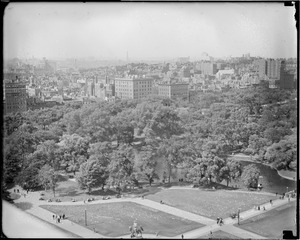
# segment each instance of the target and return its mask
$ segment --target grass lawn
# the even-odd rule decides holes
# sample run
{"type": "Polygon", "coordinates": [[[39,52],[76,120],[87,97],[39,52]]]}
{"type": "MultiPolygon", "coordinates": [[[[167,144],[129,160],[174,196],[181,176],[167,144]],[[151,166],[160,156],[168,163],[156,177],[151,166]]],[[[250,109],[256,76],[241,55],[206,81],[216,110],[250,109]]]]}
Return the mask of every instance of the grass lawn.
{"type": "MultiPolygon", "coordinates": [[[[76,199],[76,201],[82,201],[92,197],[96,199],[102,199],[103,196],[109,196],[114,197],[117,193],[114,188],[109,189],[105,191],[101,188],[97,188],[93,189],[91,193],[87,194],[84,190],[79,189],[77,182],[72,179],[70,179],[66,176],[60,176],[59,180],[58,185],[55,190],[55,198],[52,190],[42,191],[46,200],[50,199],[54,200],[58,198],[63,202],[69,202],[73,200],[71,199],[76,199]]],[[[126,195],[143,195],[152,194],[162,190],[156,187],[162,184],[155,184],[151,187],[145,187],[145,183],[143,188],[139,189],[127,189],[126,191],[122,191],[121,194],[126,195]]]]}
{"type": "Polygon", "coordinates": [[[85,206],[87,210],[87,227],[91,229],[95,228],[99,233],[109,237],[118,237],[124,235],[129,234],[129,226],[131,226],[136,218],[138,224],[143,226],[144,232],[142,233],[155,234],[159,231],[159,234],[167,237],[171,237],[182,233],[188,231],[204,226],[204,225],[162,212],[139,204],[127,202],[121,203],[113,203],[97,204],[82,206],[84,205],[70,206],[65,206],[43,205],[42,207],[56,214],[65,214],[68,219],[83,226],[85,225],[84,211],[85,213],[85,206]]]}
{"type": "Polygon", "coordinates": [[[230,234],[221,230],[219,230],[215,232],[212,232],[212,235],[208,234],[204,236],[199,237],[199,239],[240,239],[237,236],[230,234]]]}
{"type": "MultiPolygon", "coordinates": [[[[224,218],[229,217],[231,213],[236,212],[240,207],[242,212],[254,207],[254,205],[260,205],[268,201],[272,198],[269,195],[259,194],[248,192],[250,193],[243,193],[226,191],[222,190],[210,191],[206,191],[198,189],[168,189],[157,193],[153,195],[148,195],[147,198],[152,200],[158,202],[162,201],[171,206],[194,213],[214,219],[218,217],[224,218]]],[[[273,198],[275,199],[275,195],[273,198]]]]}
{"type": "Polygon", "coordinates": [[[297,176],[297,172],[295,171],[285,170],[281,170],[279,171],[281,175],[291,178],[296,178],[297,176]]]}
{"type": "Polygon", "coordinates": [[[296,233],[296,227],[295,223],[296,211],[296,202],[291,203],[277,208],[260,215],[244,221],[241,221],[239,227],[248,231],[250,231],[265,237],[273,239],[278,239],[282,238],[282,234],[283,230],[292,230],[295,237],[296,233]]]}

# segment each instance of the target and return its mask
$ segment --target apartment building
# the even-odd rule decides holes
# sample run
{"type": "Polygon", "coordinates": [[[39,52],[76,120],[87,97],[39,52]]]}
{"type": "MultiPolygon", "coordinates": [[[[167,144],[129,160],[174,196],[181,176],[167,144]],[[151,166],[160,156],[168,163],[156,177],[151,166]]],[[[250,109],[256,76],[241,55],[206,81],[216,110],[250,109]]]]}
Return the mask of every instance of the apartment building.
{"type": "Polygon", "coordinates": [[[158,95],[161,96],[173,99],[179,99],[188,100],[189,96],[189,90],[188,88],[189,84],[187,83],[165,83],[161,84],[158,84],[158,95]]]}
{"type": "Polygon", "coordinates": [[[150,78],[134,76],[127,76],[129,77],[121,78],[115,78],[115,95],[117,98],[124,99],[142,99],[146,97],[151,94],[152,94],[152,88],[154,79],[150,78]]]}

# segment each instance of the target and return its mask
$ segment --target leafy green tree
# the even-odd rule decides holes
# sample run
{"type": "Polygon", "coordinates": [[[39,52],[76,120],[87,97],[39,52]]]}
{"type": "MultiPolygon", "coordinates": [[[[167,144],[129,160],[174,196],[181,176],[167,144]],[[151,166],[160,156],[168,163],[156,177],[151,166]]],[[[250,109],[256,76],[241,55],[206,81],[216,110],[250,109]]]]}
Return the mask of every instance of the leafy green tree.
{"type": "Polygon", "coordinates": [[[265,157],[268,162],[272,163],[275,168],[279,170],[283,169],[288,170],[294,170],[294,169],[291,165],[295,167],[297,159],[297,136],[298,135],[294,134],[293,135],[287,136],[279,142],[278,143],[274,143],[269,147],[268,148],[265,154],[265,157]]]}
{"type": "MultiPolygon", "coordinates": [[[[26,189],[31,189],[33,190],[37,188],[42,185],[41,184],[39,178],[39,172],[41,167],[39,163],[33,162],[28,165],[23,167],[23,168],[15,179],[15,182],[23,188],[26,189]]],[[[29,158],[32,156],[28,156],[29,158]]]]}
{"type": "Polygon", "coordinates": [[[97,143],[90,144],[88,151],[89,157],[90,155],[89,159],[97,160],[102,166],[106,166],[107,167],[110,162],[110,154],[112,153],[113,149],[111,142],[95,142],[97,143]]]}
{"type": "Polygon", "coordinates": [[[49,188],[53,190],[54,198],[55,196],[55,190],[57,185],[58,179],[58,173],[49,165],[47,164],[43,166],[39,171],[38,177],[40,181],[41,185],[43,185],[46,191],[48,187],[49,188]]]}
{"type": "Polygon", "coordinates": [[[243,168],[243,173],[242,171],[241,179],[246,187],[249,188],[255,188],[258,186],[258,182],[260,174],[260,170],[253,164],[249,164],[243,168]]]}
{"type": "Polygon", "coordinates": [[[226,162],[226,165],[221,168],[219,172],[219,181],[226,180],[227,187],[228,186],[230,182],[235,181],[240,178],[240,177],[242,173],[242,168],[240,163],[236,161],[230,161],[230,160],[226,162]]]}
{"type": "Polygon", "coordinates": [[[62,138],[59,144],[60,147],[61,145],[62,150],[64,153],[63,157],[64,161],[63,165],[64,165],[66,170],[69,171],[73,172],[74,176],[75,176],[76,171],[78,171],[81,164],[83,162],[88,158],[89,141],[88,138],[84,138],[78,135],[79,134],[74,134],[70,135],[66,134],[62,138]]]}
{"type": "Polygon", "coordinates": [[[172,170],[173,169],[177,167],[177,165],[183,161],[183,152],[182,150],[184,147],[182,140],[177,136],[173,136],[169,139],[164,139],[160,144],[157,151],[158,151],[159,156],[162,156],[166,167],[167,177],[168,175],[168,181],[170,182],[172,170]]]}
{"type": "Polygon", "coordinates": [[[270,146],[271,143],[272,142],[267,139],[259,136],[255,134],[249,137],[249,143],[248,148],[249,150],[253,155],[258,154],[259,156],[263,156],[265,153],[268,146],[270,146]]]}
{"type": "Polygon", "coordinates": [[[119,113],[115,116],[111,116],[110,123],[119,145],[121,143],[127,144],[131,144],[134,140],[134,111],[131,109],[125,109],[125,110],[119,113]]]}
{"type": "Polygon", "coordinates": [[[127,182],[129,182],[133,173],[134,167],[134,152],[132,147],[127,145],[123,144],[113,151],[110,157],[111,159],[110,163],[108,167],[109,175],[109,181],[111,185],[118,185],[116,186],[126,185],[127,182]]]}
{"type": "Polygon", "coordinates": [[[88,160],[87,162],[83,162],[80,166],[80,168],[78,174],[76,178],[79,186],[81,190],[82,189],[87,190],[90,195],[92,188],[98,187],[102,185],[105,185],[105,182],[108,177],[108,175],[105,167],[102,166],[98,161],[94,160],[88,160]]]}
{"type": "Polygon", "coordinates": [[[157,161],[156,156],[157,156],[156,151],[153,146],[149,145],[147,145],[142,147],[141,151],[139,153],[139,157],[135,164],[135,169],[142,179],[146,179],[149,183],[150,187],[154,180],[155,179],[159,179],[158,175],[156,172],[157,161]]]}

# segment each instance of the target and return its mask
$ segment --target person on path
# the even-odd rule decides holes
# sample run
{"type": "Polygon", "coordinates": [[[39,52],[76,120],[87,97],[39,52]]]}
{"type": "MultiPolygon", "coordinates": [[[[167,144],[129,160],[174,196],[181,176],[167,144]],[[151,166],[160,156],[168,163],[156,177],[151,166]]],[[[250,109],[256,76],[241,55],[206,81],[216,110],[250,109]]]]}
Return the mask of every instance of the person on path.
{"type": "Polygon", "coordinates": [[[290,202],[290,195],[288,198],[288,202],[290,202]]]}
{"type": "Polygon", "coordinates": [[[270,199],[270,204],[273,205],[272,199],[270,199]]]}
{"type": "Polygon", "coordinates": [[[182,233],[181,238],[184,239],[184,235],[182,233]]]}
{"type": "Polygon", "coordinates": [[[53,215],[53,220],[55,220],[55,215],[53,215]]]}
{"type": "Polygon", "coordinates": [[[64,215],[63,213],[62,218],[65,219],[65,214],[64,215]]]}
{"type": "Polygon", "coordinates": [[[217,217],[217,224],[219,224],[220,219],[221,218],[217,217]]]}
{"type": "Polygon", "coordinates": [[[28,188],[27,191],[27,195],[29,191],[29,190],[28,188]]]}
{"type": "Polygon", "coordinates": [[[16,189],[14,189],[14,193],[16,193],[16,189]]]}

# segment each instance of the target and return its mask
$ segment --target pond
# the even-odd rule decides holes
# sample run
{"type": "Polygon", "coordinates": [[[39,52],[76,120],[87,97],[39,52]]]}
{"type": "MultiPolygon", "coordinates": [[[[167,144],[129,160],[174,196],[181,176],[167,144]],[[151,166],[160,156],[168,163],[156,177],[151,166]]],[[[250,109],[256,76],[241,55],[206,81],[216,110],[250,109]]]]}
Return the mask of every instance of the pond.
{"type": "Polygon", "coordinates": [[[253,164],[260,169],[260,171],[262,178],[259,179],[259,183],[261,183],[263,187],[262,191],[282,194],[282,193],[287,191],[288,187],[288,191],[296,189],[296,181],[290,180],[282,177],[278,174],[277,170],[274,169],[269,166],[260,163],[256,163],[242,160],[239,160],[243,167],[244,166],[251,164],[253,164]]]}

